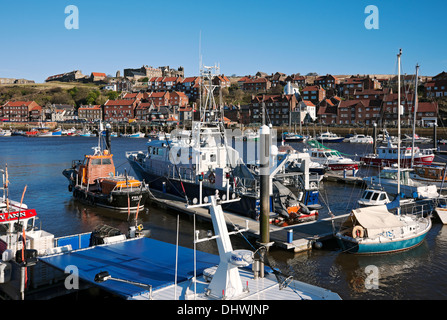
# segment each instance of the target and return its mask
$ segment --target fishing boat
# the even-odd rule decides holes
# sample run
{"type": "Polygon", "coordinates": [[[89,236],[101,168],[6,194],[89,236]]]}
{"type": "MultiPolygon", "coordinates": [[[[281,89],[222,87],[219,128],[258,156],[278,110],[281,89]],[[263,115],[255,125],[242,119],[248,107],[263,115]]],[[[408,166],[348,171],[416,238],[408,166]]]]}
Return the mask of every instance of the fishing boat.
{"type": "MultiPolygon", "coordinates": [[[[125,174],[116,175],[113,156],[110,152],[110,146],[107,142],[107,148],[102,148],[101,142],[99,142],[97,147],[94,147],[94,155],[85,155],[84,160],[74,160],[71,167],[62,171],[63,175],[69,180],[68,190],[73,193],[74,198],[90,205],[98,206],[121,211],[129,211],[142,210],[149,195],[149,190],[145,183],[125,174]]],[[[101,141],[101,136],[99,136],[98,140],[101,141]]]]}
{"type": "Polygon", "coordinates": [[[362,134],[356,134],[351,137],[344,139],[344,142],[355,143],[367,144],[371,144],[373,143],[373,139],[371,136],[362,134]]]}
{"type": "MultiPolygon", "coordinates": [[[[398,149],[396,145],[392,142],[388,132],[384,129],[384,133],[387,140],[387,145],[377,147],[377,153],[368,154],[360,157],[360,161],[368,165],[381,167],[382,166],[390,166],[398,163],[398,149]]],[[[413,163],[416,164],[428,165],[432,163],[434,159],[434,149],[429,148],[427,149],[421,149],[418,147],[399,147],[400,153],[400,164],[403,168],[411,166],[413,157],[413,163]]]]}
{"type": "Polygon", "coordinates": [[[321,143],[335,143],[344,142],[342,141],[346,138],[337,135],[328,131],[327,132],[321,133],[316,136],[315,140],[321,143]]]}
{"type": "MultiPolygon", "coordinates": [[[[215,105],[215,100],[212,96],[206,98],[207,104],[201,107],[201,120],[192,122],[192,129],[187,135],[183,130],[179,140],[176,131],[171,132],[171,136],[161,139],[147,141],[147,151],[126,151],[126,157],[139,180],[145,180],[153,190],[175,196],[180,200],[188,202],[195,199],[200,203],[206,196],[218,194],[221,199],[228,199],[234,196],[240,198],[238,202],[225,205],[225,209],[256,220],[259,218],[259,174],[247,167],[240,157],[238,152],[227,141],[227,136],[222,116],[222,107],[215,105]]],[[[277,181],[272,185],[271,210],[275,215],[280,215],[281,219],[275,219],[275,221],[288,220],[299,222],[309,218],[306,208],[310,210],[312,216],[315,220],[319,212],[309,209],[318,202],[318,189],[310,189],[304,190],[303,201],[299,199],[287,188],[282,188],[281,183],[277,181]]],[[[212,95],[211,87],[214,88],[210,74],[210,69],[200,75],[205,79],[202,83],[208,86],[208,94],[212,95]]],[[[269,178],[274,181],[274,173],[269,178]]]]}
{"type": "MultiPolygon", "coordinates": [[[[399,206],[399,201],[397,201],[397,214],[394,214],[389,211],[386,205],[371,206],[352,210],[351,214],[343,223],[339,231],[335,236],[341,247],[344,252],[359,254],[367,254],[390,253],[410,249],[420,244],[423,240],[431,228],[432,224],[430,215],[424,216],[423,209],[411,214],[401,214],[399,206]]],[[[396,194],[400,196],[401,192],[400,177],[401,170],[407,172],[398,165],[397,168],[397,182],[395,186],[397,190],[396,194]]],[[[400,105],[400,62],[401,50],[398,55],[398,105],[400,105]]],[[[398,142],[400,139],[400,113],[398,113],[398,142]]],[[[398,164],[401,158],[398,154],[398,164]]]]}
{"type": "Polygon", "coordinates": [[[325,147],[319,147],[315,148],[307,148],[302,151],[309,153],[311,160],[325,166],[327,170],[338,172],[345,172],[356,174],[359,168],[359,163],[349,158],[344,156],[338,151],[334,149],[330,149],[325,147]]]}

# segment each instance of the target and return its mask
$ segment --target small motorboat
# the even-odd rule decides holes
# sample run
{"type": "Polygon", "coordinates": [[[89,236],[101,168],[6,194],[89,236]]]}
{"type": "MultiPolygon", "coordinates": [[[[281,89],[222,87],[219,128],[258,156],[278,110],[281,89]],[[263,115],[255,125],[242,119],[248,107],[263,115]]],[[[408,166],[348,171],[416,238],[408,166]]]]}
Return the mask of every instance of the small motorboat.
{"type": "Polygon", "coordinates": [[[346,142],[353,143],[372,144],[374,140],[371,136],[366,135],[362,134],[357,134],[345,139],[344,141],[346,142]]]}
{"type": "Polygon", "coordinates": [[[337,135],[333,133],[329,132],[324,132],[326,133],[322,133],[316,136],[315,140],[316,140],[321,143],[335,143],[344,142],[342,141],[346,138],[337,135]]]}
{"type": "Polygon", "coordinates": [[[362,197],[358,200],[358,204],[365,207],[368,206],[385,205],[391,202],[388,195],[384,190],[378,189],[369,188],[364,190],[362,197]]]}

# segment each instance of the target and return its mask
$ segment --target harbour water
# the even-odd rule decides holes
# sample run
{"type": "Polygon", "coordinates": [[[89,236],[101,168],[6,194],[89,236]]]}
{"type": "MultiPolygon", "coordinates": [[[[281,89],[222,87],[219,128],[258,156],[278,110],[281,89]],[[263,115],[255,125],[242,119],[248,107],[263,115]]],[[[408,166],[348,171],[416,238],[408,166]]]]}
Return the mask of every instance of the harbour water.
{"type": "MultiPolygon", "coordinates": [[[[400,299],[447,299],[447,279],[444,275],[447,271],[447,227],[435,222],[433,227],[421,245],[409,251],[394,254],[374,256],[357,256],[341,252],[334,242],[325,243],[323,248],[301,253],[291,253],[282,249],[272,248],[268,255],[271,265],[299,280],[326,288],[337,293],[344,299],[400,299]]],[[[125,233],[128,226],[128,213],[117,213],[80,204],[73,199],[61,170],[71,166],[72,160],[82,159],[85,154],[91,154],[98,138],[71,137],[31,138],[15,136],[12,137],[0,137],[0,168],[4,169],[7,163],[10,183],[9,191],[12,199],[19,201],[26,184],[24,201],[29,207],[36,209],[43,229],[54,234],[56,237],[91,231],[98,225],[105,224],[118,228],[125,233]]],[[[356,204],[362,190],[358,186],[333,182],[324,182],[320,195],[320,201],[325,207],[320,213],[320,218],[328,217],[328,206],[335,215],[348,213],[356,204]]],[[[138,220],[146,230],[150,230],[152,238],[174,243],[176,238],[177,213],[164,211],[151,206],[139,213],[138,220]]],[[[125,171],[133,174],[125,158],[125,151],[145,150],[147,139],[112,138],[112,153],[117,171],[121,173],[125,171]]],[[[180,245],[193,247],[193,224],[190,218],[180,215],[180,245]]],[[[353,155],[371,152],[372,146],[340,143],[331,146],[346,154],[353,155]]],[[[217,253],[214,242],[206,242],[198,245],[198,250],[217,253]]],[[[235,236],[235,249],[251,247],[242,236],[235,236]]],[[[196,226],[202,234],[213,227],[210,223],[197,221],[196,226]]],[[[366,175],[374,173],[363,169],[359,174],[366,175]]],[[[296,143],[295,148],[301,150],[304,145],[296,143]]],[[[446,162],[446,160],[438,157],[435,161],[446,162]]]]}

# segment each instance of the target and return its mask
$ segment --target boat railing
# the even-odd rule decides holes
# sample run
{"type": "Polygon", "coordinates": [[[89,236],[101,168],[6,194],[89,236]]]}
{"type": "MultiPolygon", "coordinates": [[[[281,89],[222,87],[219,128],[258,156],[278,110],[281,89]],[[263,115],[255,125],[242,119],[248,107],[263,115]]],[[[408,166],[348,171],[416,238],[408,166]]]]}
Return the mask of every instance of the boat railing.
{"type": "Polygon", "coordinates": [[[57,238],[54,239],[54,243],[55,247],[60,247],[68,245],[70,245],[73,251],[74,250],[81,249],[89,247],[90,243],[91,232],[86,232],[88,233],[84,233],[66,236],[61,237],[57,238]]]}

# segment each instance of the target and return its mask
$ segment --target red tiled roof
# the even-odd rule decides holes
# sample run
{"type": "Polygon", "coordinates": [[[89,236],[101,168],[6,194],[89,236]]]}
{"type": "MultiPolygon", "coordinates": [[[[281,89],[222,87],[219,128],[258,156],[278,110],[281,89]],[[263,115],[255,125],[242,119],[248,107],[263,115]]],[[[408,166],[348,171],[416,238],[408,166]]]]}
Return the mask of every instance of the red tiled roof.
{"type": "Polygon", "coordinates": [[[307,86],[302,89],[302,92],[311,91],[318,91],[321,89],[317,86],[316,85],[312,86],[307,86]]]}
{"type": "Polygon", "coordinates": [[[307,100],[302,100],[303,103],[307,106],[315,106],[311,101],[307,100]]]}
{"type": "Polygon", "coordinates": [[[22,105],[28,106],[35,101],[9,101],[4,105],[7,106],[24,106],[22,105]]]}
{"type": "Polygon", "coordinates": [[[106,77],[106,74],[104,73],[92,72],[92,75],[95,77],[106,77]]]}
{"type": "Polygon", "coordinates": [[[185,78],[182,83],[186,83],[195,81],[198,77],[187,77],[189,78],[185,78]]]}
{"type": "Polygon", "coordinates": [[[417,112],[437,112],[438,108],[438,103],[436,102],[419,102],[417,112]]]}
{"type": "Polygon", "coordinates": [[[134,100],[127,100],[121,99],[123,100],[108,100],[105,104],[105,106],[124,106],[131,105],[136,101],[134,100]]]}

